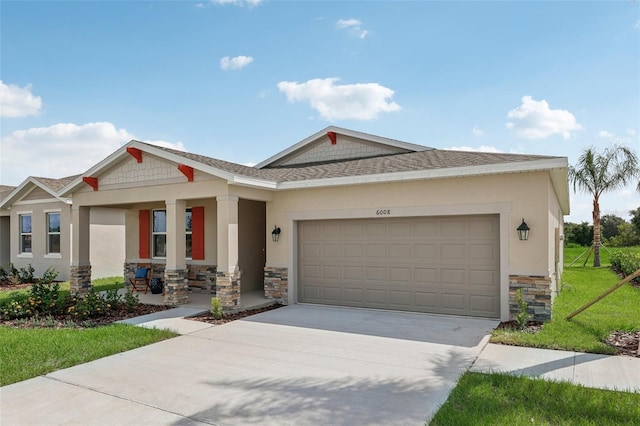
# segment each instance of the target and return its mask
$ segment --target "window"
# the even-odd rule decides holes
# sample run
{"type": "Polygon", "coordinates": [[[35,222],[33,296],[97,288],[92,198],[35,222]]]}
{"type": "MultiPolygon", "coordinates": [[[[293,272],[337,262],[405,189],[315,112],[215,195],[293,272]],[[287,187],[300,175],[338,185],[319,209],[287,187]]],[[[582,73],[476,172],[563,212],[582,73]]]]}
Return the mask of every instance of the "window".
{"type": "MultiPolygon", "coordinates": [[[[153,210],[153,217],[152,239],[153,245],[153,257],[166,257],[166,210],[153,210]]],[[[192,258],[192,210],[187,208],[186,213],[185,225],[186,249],[186,258],[192,258]]]]}
{"type": "Polygon", "coordinates": [[[60,213],[47,213],[47,253],[52,254],[60,254],[60,213]]]}
{"type": "Polygon", "coordinates": [[[152,236],[153,252],[153,257],[166,257],[166,210],[154,210],[153,213],[152,236]]]}
{"type": "Polygon", "coordinates": [[[191,259],[192,257],[192,210],[187,208],[186,213],[185,227],[186,239],[186,258],[191,259]]]}
{"type": "Polygon", "coordinates": [[[29,214],[19,215],[20,246],[20,253],[32,253],[32,216],[29,214]]]}

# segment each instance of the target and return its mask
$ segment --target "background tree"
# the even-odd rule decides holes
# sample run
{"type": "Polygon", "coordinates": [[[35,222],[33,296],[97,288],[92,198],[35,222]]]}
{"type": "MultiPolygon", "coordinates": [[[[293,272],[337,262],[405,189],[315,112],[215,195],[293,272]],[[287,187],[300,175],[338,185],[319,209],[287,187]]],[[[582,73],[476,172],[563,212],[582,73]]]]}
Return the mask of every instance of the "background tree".
{"type": "Polygon", "coordinates": [[[564,225],[565,243],[570,244],[577,244],[583,246],[591,246],[593,239],[593,229],[592,225],[588,224],[587,222],[583,222],[579,224],[568,222],[567,221],[564,225]]]}
{"type": "Polygon", "coordinates": [[[630,210],[629,212],[631,216],[630,222],[635,228],[637,233],[640,234],[640,207],[639,207],[634,210],[630,210]]]}
{"type": "Polygon", "coordinates": [[[626,222],[624,219],[613,214],[610,214],[601,216],[601,235],[603,240],[608,240],[619,235],[619,231],[618,226],[626,222]]]}
{"type": "MultiPolygon", "coordinates": [[[[594,253],[593,267],[600,267],[600,245],[601,241],[600,220],[600,209],[599,200],[601,195],[606,192],[610,192],[623,187],[632,182],[635,183],[640,174],[637,156],[632,150],[622,145],[615,145],[605,149],[601,155],[592,147],[586,148],[579,157],[575,166],[569,166],[569,178],[575,191],[579,189],[583,192],[590,194],[593,198],[593,209],[592,213],[594,233],[593,247],[594,253]]],[[[640,191],[640,181],[637,187],[640,191]]]]}

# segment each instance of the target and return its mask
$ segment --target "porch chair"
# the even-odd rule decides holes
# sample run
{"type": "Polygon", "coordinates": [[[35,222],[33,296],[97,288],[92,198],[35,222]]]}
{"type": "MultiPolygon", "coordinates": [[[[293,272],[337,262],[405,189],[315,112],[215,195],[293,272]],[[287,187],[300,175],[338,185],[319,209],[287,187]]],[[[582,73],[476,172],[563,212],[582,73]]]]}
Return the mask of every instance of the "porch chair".
{"type": "Polygon", "coordinates": [[[137,292],[144,290],[144,294],[151,290],[150,285],[150,280],[151,268],[146,266],[137,266],[134,277],[129,279],[131,285],[133,290],[137,292]]]}

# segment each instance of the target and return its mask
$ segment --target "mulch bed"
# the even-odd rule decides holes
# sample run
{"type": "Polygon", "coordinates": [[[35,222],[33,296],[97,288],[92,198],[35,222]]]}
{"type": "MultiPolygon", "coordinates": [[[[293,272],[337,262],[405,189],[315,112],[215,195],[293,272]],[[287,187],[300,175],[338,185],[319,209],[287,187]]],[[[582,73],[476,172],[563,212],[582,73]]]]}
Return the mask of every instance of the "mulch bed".
{"type": "Polygon", "coordinates": [[[268,311],[276,309],[284,306],[280,304],[275,304],[269,306],[260,308],[243,311],[237,313],[229,314],[224,314],[222,319],[218,319],[214,318],[210,313],[205,313],[192,317],[186,318],[186,319],[208,323],[218,325],[224,324],[230,322],[244,318],[249,316],[268,311]]]}

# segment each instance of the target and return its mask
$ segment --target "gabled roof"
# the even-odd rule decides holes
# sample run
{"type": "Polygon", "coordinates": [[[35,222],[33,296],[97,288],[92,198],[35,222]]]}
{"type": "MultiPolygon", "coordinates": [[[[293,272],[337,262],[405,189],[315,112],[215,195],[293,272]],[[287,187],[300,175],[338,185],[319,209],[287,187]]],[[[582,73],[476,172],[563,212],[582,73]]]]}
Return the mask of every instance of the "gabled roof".
{"type": "MultiPolygon", "coordinates": [[[[361,184],[368,183],[431,179],[451,177],[488,175],[537,171],[548,171],[564,212],[569,212],[569,198],[567,178],[568,164],[567,157],[497,153],[454,151],[435,149],[351,131],[334,127],[328,127],[254,167],[246,166],[205,156],[158,146],[133,140],[87,171],[82,176],[98,176],[128,156],[127,149],[134,148],[174,163],[181,164],[225,180],[230,184],[242,185],[271,190],[279,190],[361,184]],[[386,155],[317,163],[287,165],[283,167],[266,167],[274,162],[296,150],[325,137],[328,131],[341,132],[351,137],[365,138],[402,149],[386,155]]],[[[84,183],[81,175],[72,179],[57,193],[61,196],[68,196],[84,183]]]]}
{"type": "Polygon", "coordinates": [[[17,187],[8,187],[13,189],[3,197],[0,191],[0,208],[7,208],[11,205],[31,192],[35,187],[40,188],[43,190],[53,198],[65,203],[70,203],[69,199],[61,196],[59,192],[64,186],[81,175],[75,175],[58,179],[32,176],[28,177],[17,187]]]}
{"type": "Polygon", "coordinates": [[[256,165],[256,168],[261,169],[276,165],[278,161],[296,154],[309,146],[327,138],[328,134],[332,133],[336,135],[344,136],[380,145],[403,150],[406,152],[415,152],[433,149],[425,146],[404,142],[397,140],[369,134],[338,127],[334,126],[329,126],[280,152],[256,165]]]}

